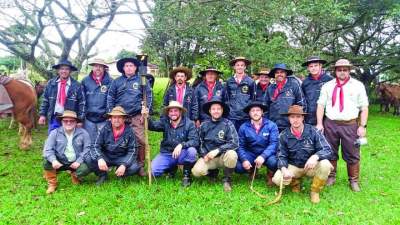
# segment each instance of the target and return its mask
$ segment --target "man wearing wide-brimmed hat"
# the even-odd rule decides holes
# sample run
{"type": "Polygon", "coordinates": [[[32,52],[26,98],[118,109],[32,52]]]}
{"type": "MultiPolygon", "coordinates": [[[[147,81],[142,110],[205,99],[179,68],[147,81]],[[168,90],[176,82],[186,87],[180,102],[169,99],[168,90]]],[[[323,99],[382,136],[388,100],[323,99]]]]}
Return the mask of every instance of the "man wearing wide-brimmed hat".
{"type": "Polygon", "coordinates": [[[307,113],[305,120],[306,123],[316,126],[317,122],[316,115],[317,105],[317,101],[320,95],[320,92],[323,84],[333,79],[333,78],[327,71],[323,70],[323,65],[326,64],[326,60],[321,59],[319,56],[311,56],[301,65],[307,68],[309,74],[303,81],[301,86],[304,96],[306,104],[307,113]]]}
{"type": "Polygon", "coordinates": [[[218,99],[223,100],[224,95],[224,91],[223,86],[219,80],[220,77],[223,73],[215,68],[213,67],[209,67],[206,69],[201,71],[200,74],[203,78],[203,80],[195,89],[193,103],[194,116],[193,119],[196,123],[196,127],[199,127],[201,123],[210,118],[208,114],[202,111],[202,105],[211,100],[212,99],[218,99]]]}
{"type": "Polygon", "coordinates": [[[268,169],[266,180],[268,185],[272,187],[272,177],[277,168],[277,162],[276,153],[278,146],[278,141],[279,133],[277,125],[263,116],[266,107],[264,102],[254,101],[244,108],[245,113],[249,114],[250,120],[243,123],[239,129],[238,134],[239,138],[238,161],[236,165],[236,173],[249,173],[250,178],[252,177],[255,167],[260,168],[264,164],[268,169]]]}
{"type": "Polygon", "coordinates": [[[236,152],[239,144],[238,141],[238,136],[235,128],[232,122],[226,118],[229,114],[229,107],[223,102],[217,98],[211,100],[204,104],[202,108],[205,113],[207,113],[212,118],[202,123],[199,130],[200,142],[200,146],[199,151],[200,157],[194,166],[192,170],[193,175],[197,177],[207,175],[214,180],[215,180],[218,174],[218,168],[224,168],[224,176],[223,181],[224,191],[229,192],[231,191],[232,179],[232,174],[234,171],[238,157],[236,152]]]}
{"type": "MultiPolygon", "coordinates": [[[[73,78],[69,75],[74,71],[77,71],[77,69],[70,61],[66,60],[62,60],[51,68],[55,69],[57,72],[57,77],[50,79],[48,82],[43,95],[43,100],[40,107],[39,113],[40,117],[38,121],[39,125],[44,125],[48,120],[48,132],[56,128],[62,126],[57,119],[57,116],[63,114],[64,110],[70,110],[76,112],[79,119],[83,121],[85,117],[85,100],[81,85],[73,78]]],[[[83,124],[79,122],[78,126],[80,127],[83,124]]]]}
{"type": "Polygon", "coordinates": [[[184,113],[192,120],[194,120],[194,111],[195,113],[193,101],[194,95],[194,90],[188,81],[192,78],[192,70],[186,67],[177,67],[172,70],[169,75],[170,79],[170,87],[166,91],[164,95],[163,106],[167,107],[170,101],[178,101],[182,106],[188,110],[184,113]]]}
{"type": "Polygon", "coordinates": [[[123,58],[117,61],[117,69],[122,75],[112,82],[108,92],[107,101],[107,109],[109,113],[114,107],[119,106],[123,107],[127,114],[127,116],[130,121],[130,126],[132,127],[139,145],[138,162],[141,167],[139,174],[142,176],[147,176],[144,170],[145,152],[144,127],[144,118],[141,113],[142,105],[144,101],[143,96],[143,91],[146,92],[146,96],[147,108],[152,109],[152,90],[149,83],[147,81],[144,90],[141,84],[141,78],[138,73],[138,68],[141,62],[135,58],[127,58],[123,58]]]}
{"type": "Polygon", "coordinates": [[[304,96],[298,81],[293,78],[288,79],[288,76],[292,75],[293,71],[289,69],[286,65],[287,64],[279,63],[274,65],[273,69],[270,71],[269,76],[275,79],[275,83],[269,86],[267,92],[266,104],[268,108],[268,118],[277,124],[278,128],[280,132],[291,125],[289,123],[288,118],[280,114],[287,112],[291,105],[295,105],[305,106],[304,96]]]}
{"type": "MultiPolygon", "coordinates": [[[[254,97],[256,101],[265,102],[266,102],[267,90],[267,89],[270,84],[270,79],[269,74],[270,70],[267,68],[260,68],[260,70],[256,73],[255,73],[258,77],[258,81],[256,84],[255,93],[255,97],[254,97]]],[[[267,111],[263,112],[266,113],[266,112],[267,111]]]]}
{"type": "Polygon", "coordinates": [[[360,158],[360,146],[355,144],[356,140],[365,137],[368,115],[368,97],[364,85],[359,81],[350,76],[350,72],[353,66],[347,59],[339,59],[333,67],[336,79],[329,81],[322,86],[321,93],[317,103],[317,129],[323,130],[328,141],[332,147],[334,153],[331,162],[335,168],[330,175],[327,185],[329,186],[334,184],[336,180],[336,173],[339,143],[341,144],[343,158],[346,162],[350,186],[352,190],[356,192],[360,191],[359,182],[360,158]]]}
{"type": "Polygon", "coordinates": [[[62,126],[52,130],[49,135],[43,148],[44,166],[44,176],[49,184],[46,193],[51,194],[57,189],[57,171],[62,171],[66,170],[70,172],[71,178],[73,184],[80,184],[81,178],[90,173],[90,171],[87,165],[91,143],[89,134],[82,128],[77,128],[77,123],[80,121],[74,111],[65,110],[62,115],[57,117],[62,126]]]}
{"type": "Polygon", "coordinates": [[[305,176],[312,177],[313,179],[311,187],[310,199],[312,203],[319,203],[320,201],[319,194],[325,184],[329,174],[333,167],[329,161],[332,155],[332,150],[325,138],[316,128],[308,124],[304,124],[304,115],[306,115],[301,106],[297,105],[292,105],[289,109],[287,113],[283,113],[283,116],[288,116],[290,123],[290,127],[286,128],[280,135],[279,139],[278,160],[278,170],[275,174],[272,180],[276,185],[280,185],[283,178],[283,185],[290,185],[293,192],[301,192],[301,178],[305,176]]]}
{"type": "Polygon", "coordinates": [[[183,174],[182,187],[188,187],[191,183],[191,170],[197,158],[197,150],[199,146],[199,137],[194,122],[189,119],[185,114],[186,109],[182,106],[180,102],[174,101],[170,101],[163,111],[164,116],[158,121],[149,120],[149,129],[153,131],[163,132],[163,138],[160,147],[160,152],[152,161],[151,167],[153,176],[158,177],[167,172],[172,176],[175,174],[177,165],[183,165],[183,174]]]}
{"type": "Polygon", "coordinates": [[[98,175],[97,185],[104,183],[108,175],[109,167],[116,167],[115,175],[118,177],[126,177],[138,173],[141,167],[137,162],[138,147],[135,136],[130,126],[125,123],[125,121],[127,114],[121,106],[116,106],[108,113],[109,119],[99,133],[95,141],[94,146],[91,152],[91,158],[92,160],[90,164],[91,169],[98,175]]]}
{"type": "MultiPolygon", "coordinates": [[[[91,137],[96,137],[100,129],[104,126],[106,122],[107,104],[107,96],[109,88],[113,79],[110,76],[107,71],[108,67],[107,63],[103,59],[97,58],[90,61],[89,65],[92,66],[92,70],[81,82],[86,101],[85,108],[85,115],[84,128],[87,130],[91,137]]],[[[96,138],[92,138],[92,142],[94,143],[94,139],[96,138]]]]}
{"type": "Polygon", "coordinates": [[[244,57],[237,57],[230,61],[229,65],[233,67],[234,72],[233,76],[229,78],[226,82],[225,87],[225,99],[230,109],[230,113],[228,119],[232,121],[235,126],[236,130],[238,130],[241,124],[245,122],[248,118],[247,114],[242,111],[254,98],[254,93],[255,83],[250,76],[247,75],[245,70],[252,62],[244,57]]]}

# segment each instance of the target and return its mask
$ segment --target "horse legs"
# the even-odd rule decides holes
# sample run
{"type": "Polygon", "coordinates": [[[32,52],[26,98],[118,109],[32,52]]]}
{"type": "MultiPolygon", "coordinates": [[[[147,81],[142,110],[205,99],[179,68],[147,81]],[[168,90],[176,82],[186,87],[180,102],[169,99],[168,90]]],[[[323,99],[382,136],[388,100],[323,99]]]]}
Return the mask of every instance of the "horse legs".
{"type": "Polygon", "coordinates": [[[12,129],[15,121],[14,115],[12,114],[11,120],[9,125],[9,129],[12,129]]]}

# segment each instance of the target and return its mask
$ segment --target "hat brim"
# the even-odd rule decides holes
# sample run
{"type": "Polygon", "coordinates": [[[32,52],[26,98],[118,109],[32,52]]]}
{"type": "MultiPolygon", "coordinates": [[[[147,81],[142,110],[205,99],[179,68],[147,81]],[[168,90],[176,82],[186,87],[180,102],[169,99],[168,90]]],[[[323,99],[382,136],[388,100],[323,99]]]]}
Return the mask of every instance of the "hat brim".
{"type": "MultiPolygon", "coordinates": [[[[133,58],[123,58],[117,61],[117,69],[120,73],[124,74],[124,72],[123,68],[125,64],[125,63],[130,62],[134,64],[137,68],[139,67],[140,63],[137,59],[133,58]]],[[[137,69],[136,72],[138,71],[137,69]]]]}
{"type": "Polygon", "coordinates": [[[170,73],[169,75],[170,79],[174,80],[175,78],[176,73],[181,72],[185,73],[186,77],[186,79],[187,81],[191,79],[192,77],[192,71],[188,68],[183,67],[180,67],[173,69],[170,73]]]}
{"type": "Polygon", "coordinates": [[[210,101],[203,104],[202,108],[203,112],[210,116],[211,116],[209,111],[212,105],[214,104],[218,104],[222,106],[223,110],[222,118],[223,117],[227,118],[229,114],[229,110],[230,111],[228,106],[224,103],[222,101],[214,100],[215,101],[210,101]]]}
{"type": "Polygon", "coordinates": [[[61,115],[56,117],[58,121],[62,122],[60,121],[64,118],[70,118],[75,119],[78,123],[81,122],[82,122],[79,118],[71,116],[63,116],[61,115]]]}
{"type": "Polygon", "coordinates": [[[92,66],[93,66],[97,64],[97,65],[101,65],[105,67],[105,68],[109,68],[109,66],[103,63],[95,62],[93,62],[87,65],[92,66]]]}
{"type": "Polygon", "coordinates": [[[219,76],[223,74],[223,72],[217,70],[211,69],[208,69],[204,70],[199,72],[199,73],[202,77],[206,75],[207,72],[213,72],[217,73],[218,77],[219,76]]]}
{"type": "Polygon", "coordinates": [[[354,65],[350,64],[346,64],[348,65],[333,65],[330,67],[334,70],[336,69],[334,68],[341,67],[349,67],[351,69],[355,68],[354,67],[354,65]]]}
{"type": "Polygon", "coordinates": [[[292,113],[286,112],[288,113],[280,113],[280,115],[286,115],[284,116],[295,115],[306,115],[309,114],[304,112],[302,113],[298,112],[300,113],[292,113]]]}
{"type": "Polygon", "coordinates": [[[187,112],[186,108],[178,106],[166,106],[163,111],[165,115],[167,115],[169,110],[169,109],[176,108],[180,110],[181,110],[182,114],[186,113],[187,112]]]}
{"type": "Polygon", "coordinates": [[[254,103],[250,104],[243,109],[243,110],[247,115],[251,109],[252,108],[254,107],[258,107],[262,109],[264,113],[267,110],[267,106],[261,103],[254,103]]]}
{"type": "Polygon", "coordinates": [[[247,59],[234,59],[230,61],[229,64],[231,67],[234,66],[237,61],[241,61],[245,62],[246,66],[247,66],[251,65],[251,61],[247,59]]]}
{"type": "Polygon", "coordinates": [[[52,68],[56,70],[57,70],[62,66],[67,66],[69,67],[71,71],[76,71],[78,70],[77,67],[74,66],[69,64],[55,64],[57,65],[53,65],[52,68]]]}
{"type": "Polygon", "coordinates": [[[127,115],[128,114],[118,113],[113,113],[111,112],[106,114],[107,117],[116,116],[122,116],[126,117],[127,115]]]}
{"type": "Polygon", "coordinates": [[[272,69],[268,75],[270,78],[275,78],[275,72],[278,70],[282,70],[286,71],[287,75],[288,76],[293,74],[293,71],[289,69],[283,68],[275,68],[273,69],[272,69]]]}
{"type": "Polygon", "coordinates": [[[302,66],[305,67],[309,65],[307,64],[314,63],[321,63],[323,65],[327,63],[327,61],[322,59],[316,59],[314,60],[310,60],[303,63],[302,66]]]}

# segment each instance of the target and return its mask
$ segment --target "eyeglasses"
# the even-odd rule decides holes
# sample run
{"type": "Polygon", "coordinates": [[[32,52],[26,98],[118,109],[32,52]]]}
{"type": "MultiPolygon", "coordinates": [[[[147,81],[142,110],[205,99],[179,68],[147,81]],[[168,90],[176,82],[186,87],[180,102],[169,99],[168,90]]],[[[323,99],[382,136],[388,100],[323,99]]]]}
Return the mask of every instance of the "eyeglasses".
{"type": "Polygon", "coordinates": [[[75,123],[76,121],[77,120],[73,120],[63,119],[62,122],[65,123],[75,123]]]}

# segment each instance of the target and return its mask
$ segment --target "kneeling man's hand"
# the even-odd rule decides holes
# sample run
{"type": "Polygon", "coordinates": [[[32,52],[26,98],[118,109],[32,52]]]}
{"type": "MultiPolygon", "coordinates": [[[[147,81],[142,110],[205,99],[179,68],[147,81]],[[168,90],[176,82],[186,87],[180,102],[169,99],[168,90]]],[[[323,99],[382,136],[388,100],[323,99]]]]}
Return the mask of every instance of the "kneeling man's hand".
{"type": "Polygon", "coordinates": [[[62,167],[63,163],[62,165],[58,160],[54,160],[52,163],[52,167],[57,170],[58,169],[61,167],[62,167]]]}
{"type": "Polygon", "coordinates": [[[312,155],[307,161],[304,167],[305,170],[310,170],[314,169],[318,162],[319,157],[316,155],[312,155]]]}
{"type": "Polygon", "coordinates": [[[172,154],[172,157],[175,159],[177,159],[181,153],[182,148],[183,148],[182,144],[178,144],[175,148],[172,154]]]}
{"type": "Polygon", "coordinates": [[[126,168],[125,165],[120,165],[116,171],[116,173],[115,171],[116,176],[120,177],[124,175],[125,173],[126,168]]]}
{"type": "Polygon", "coordinates": [[[213,150],[207,153],[207,154],[204,158],[204,159],[206,162],[215,158],[219,153],[219,149],[214,149],[216,150],[213,150]]]}
{"type": "Polygon", "coordinates": [[[251,163],[247,160],[243,162],[242,165],[245,170],[250,170],[252,167],[251,163]]]}
{"type": "Polygon", "coordinates": [[[80,163],[76,162],[75,162],[71,164],[70,167],[75,170],[80,166],[80,163]]]}
{"type": "Polygon", "coordinates": [[[104,159],[99,159],[98,162],[98,166],[101,171],[108,171],[108,167],[107,164],[104,159]]]}
{"type": "Polygon", "coordinates": [[[262,156],[258,156],[255,161],[256,165],[257,168],[261,168],[261,167],[265,161],[265,160],[262,156]]]}
{"type": "Polygon", "coordinates": [[[294,175],[291,171],[284,167],[280,169],[282,170],[281,171],[283,175],[283,179],[285,180],[289,180],[293,178],[294,176],[294,175]]]}

